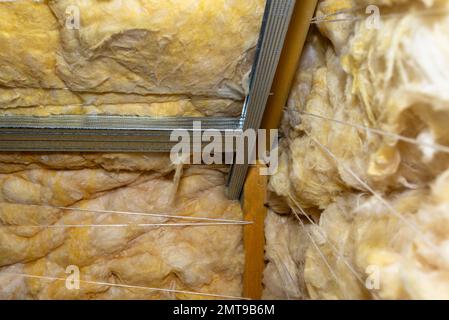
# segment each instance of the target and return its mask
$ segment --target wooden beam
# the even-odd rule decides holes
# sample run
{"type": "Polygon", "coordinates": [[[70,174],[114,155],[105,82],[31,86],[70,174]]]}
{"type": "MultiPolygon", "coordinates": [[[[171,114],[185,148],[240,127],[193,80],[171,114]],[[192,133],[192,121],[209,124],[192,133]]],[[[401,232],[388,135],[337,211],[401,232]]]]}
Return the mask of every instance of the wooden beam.
{"type": "MultiPolygon", "coordinates": [[[[244,245],[246,256],[243,284],[243,296],[253,299],[261,299],[263,290],[263,273],[265,266],[264,251],[265,243],[264,224],[267,211],[265,205],[267,198],[267,190],[268,180],[266,176],[261,176],[259,170],[263,165],[258,165],[250,168],[244,188],[243,199],[243,209],[245,220],[255,222],[251,225],[244,227],[244,245]]],[[[261,128],[266,129],[278,129],[290,92],[310,25],[310,21],[313,17],[318,0],[297,0],[294,12],[272,88],[272,94],[268,101],[261,128]]]]}
{"type": "Polygon", "coordinates": [[[267,176],[260,176],[260,169],[265,166],[260,164],[250,167],[243,193],[243,207],[244,217],[246,221],[251,221],[254,223],[244,227],[244,246],[246,254],[243,284],[243,296],[249,298],[259,300],[262,296],[263,287],[262,283],[263,277],[263,272],[265,267],[264,254],[265,244],[264,225],[267,209],[265,206],[267,193],[267,176]]]}
{"type": "Polygon", "coordinates": [[[266,109],[262,123],[262,128],[267,129],[278,129],[281,120],[284,108],[286,105],[295,76],[298,68],[304,44],[306,40],[310,25],[310,21],[313,17],[317,4],[317,0],[297,0],[288,32],[286,38],[284,46],[273,84],[270,97],[267,104],[266,109]]]}

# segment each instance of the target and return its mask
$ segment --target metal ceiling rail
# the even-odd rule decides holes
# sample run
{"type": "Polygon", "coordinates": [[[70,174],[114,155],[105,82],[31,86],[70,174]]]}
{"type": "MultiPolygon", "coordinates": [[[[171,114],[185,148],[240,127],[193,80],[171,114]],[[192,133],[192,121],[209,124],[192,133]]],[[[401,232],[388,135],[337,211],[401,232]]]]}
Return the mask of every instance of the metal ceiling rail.
{"type": "MultiPolygon", "coordinates": [[[[258,52],[253,70],[250,91],[245,103],[243,114],[244,119],[243,130],[260,128],[265,109],[278,65],[293,12],[296,2],[295,0],[268,0],[263,23],[261,36],[259,40],[258,52]]],[[[229,178],[228,185],[228,196],[233,199],[238,199],[241,195],[248,170],[249,164],[237,164],[232,167],[229,178]]]]}
{"type": "Polygon", "coordinates": [[[0,118],[0,151],[68,151],[91,152],[169,152],[178,141],[170,142],[170,135],[177,130],[186,130],[191,136],[194,131],[194,122],[199,121],[201,125],[201,132],[210,129],[214,129],[224,133],[232,129],[238,137],[243,121],[237,118],[166,118],[99,116],[55,116],[42,118],[25,116],[10,116],[0,118]]]}
{"type": "MultiPolygon", "coordinates": [[[[177,130],[187,130],[192,136],[194,132],[193,121],[201,121],[201,131],[209,129],[216,129],[223,133],[229,130],[235,130],[236,135],[247,129],[259,129],[281,53],[296,0],[267,0],[262,27],[257,49],[256,60],[253,66],[250,87],[250,92],[245,102],[241,118],[162,118],[111,116],[59,116],[43,117],[21,116],[0,116],[0,151],[16,152],[23,151],[41,152],[45,151],[58,152],[70,151],[89,152],[169,152],[176,143],[170,141],[171,132],[177,130]]],[[[234,165],[230,173],[228,182],[230,198],[236,199],[240,196],[246,176],[248,165],[234,165]]]]}

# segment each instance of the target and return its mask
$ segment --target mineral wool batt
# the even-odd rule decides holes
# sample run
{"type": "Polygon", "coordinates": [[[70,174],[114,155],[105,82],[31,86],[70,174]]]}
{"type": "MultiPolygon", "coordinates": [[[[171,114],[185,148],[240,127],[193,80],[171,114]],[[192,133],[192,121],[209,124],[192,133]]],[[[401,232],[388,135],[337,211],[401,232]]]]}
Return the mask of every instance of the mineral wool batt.
{"type": "MultiPolygon", "coordinates": [[[[174,167],[168,154],[0,153],[0,299],[195,299],[242,295],[243,249],[241,225],[184,226],[168,227],[167,224],[198,223],[194,218],[242,220],[242,213],[239,202],[229,200],[225,194],[227,170],[218,169],[174,167]],[[64,279],[75,271],[81,281],[79,290],[69,290],[64,279]],[[183,216],[190,219],[177,220],[170,216],[183,216]],[[161,216],[146,216],[145,213],[155,213],[161,216]]],[[[49,116],[58,115],[213,116],[239,116],[248,88],[248,81],[265,6],[265,0],[125,0],[72,0],[44,1],[0,1],[0,115],[49,116]]]]}
{"type": "Polygon", "coordinates": [[[280,168],[270,181],[270,188],[275,195],[272,209],[285,212],[287,207],[303,218],[304,229],[295,217],[269,215],[267,221],[267,257],[269,261],[265,274],[266,298],[356,299],[422,299],[449,298],[448,220],[449,216],[449,159],[447,146],[449,142],[449,1],[404,1],[384,0],[374,1],[326,0],[318,2],[317,19],[325,19],[312,28],[294,84],[282,126],[285,138],[280,143],[280,168]],[[375,13],[380,11],[379,25],[374,24],[375,13]],[[286,247],[280,250],[278,234],[286,247]]]}
{"type": "Polygon", "coordinates": [[[172,1],[120,0],[99,1],[64,0],[37,2],[29,0],[0,3],[0,114],[42,115],[65,114],[112,114],[172,116],[237,115],[241,112],[243,101],[248,89],[248,81],[266,0],[237,1],[233,0],[176,0],[172,1]]]}

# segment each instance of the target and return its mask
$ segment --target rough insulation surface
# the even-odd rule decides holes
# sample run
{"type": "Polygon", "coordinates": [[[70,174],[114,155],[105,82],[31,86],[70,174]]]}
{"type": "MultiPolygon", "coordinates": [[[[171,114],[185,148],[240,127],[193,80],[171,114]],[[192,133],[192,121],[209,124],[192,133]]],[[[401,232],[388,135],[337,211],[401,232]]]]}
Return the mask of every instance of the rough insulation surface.
{"type": "Polygon", "coordinates": [[[249,73],[253,62],[254,50],[259,35],[265,0],[236,1],[232,0],[186,0],[166,1],[118,0],[102,1],[60,0],[36,2],[31,0],[0,2],[0,106],[0,114],[50,115],[59,114],[115,114],[161,116],[239,115],[247,90],[249,73]],[[78,16],[80,22],[78,30],[71,18],[78,16]]]}
{"type": "MultiPolygon", "coordinates": [[[[320,1],[316,16],[321,17],[348,9],[361,19],[349,21],[321,22],[310,34],[282,126],[284,137],[280,144],[280,170],[270,181],[270,188],[274,193],[272,209],[281,213],[291,212],[292,216],[269,217],[267,223],[267,257],[269,261],[265,279],[266,296],[274,298],[351,299],[418,299],[449,298],[448,222],[449,216],[449,154],[434,145],[449,145],[449,46],[449,18],[447,14],[449,1],[320,1]],[[372,28],[366,22],[365,7],[377,4],[381,13],[381,28],[372,28]],[[363,130],[360,126],[378,129],[412,139],[412,143],[400,139],[396,136],[363,130]],[[281,233],[285,248],[277,250],[276,233],[281,233]],[[283,289],[279,287],[279,278],[290,284],[283,289]],[[279,251],[282,258],[278,259],[271,251],[279,251]],[[306,227],[302,227],[296,215],[302,220],[306,227]],[[283,235],[297,231],[299,235],[283,235]]],[[[346,13],[330,17],[334,19],[348,17],[346,13]]]]}
{"type": "Polygon", "coordinates": [[[233,225],[180,227],[143,227],[137,225],[164,223],[196,223],[205,221],[190,221],[159,217],[91,212],[87,210],[98,210],[151,213],[192,217],[241,220],[242,214],[239,202],[227,200],[225,193],[225,173],[219,170],[192,168],[185,169],[182,175],[174,172],[167,155],[89,154],[1,154],[0,159],[0,293],[1,299],[191,299],[212,298],[208,296],[130,288],[123,288],[91,283],[95,282],[234,296],[241,296],[243,265],[242,227],[233,225]],[[69,266],[80,268],[80,290],[68,290],[65,281],[21,277],[17,274],[66,279],[69,266]],[[82,225],[130,225],[125,227],[72,227],[82,225]],[[81,208],[88,211],[64,210],[59,207],[81,208]],[[58,225],[73,225],[69,227],[46,228],[58,225]]]}
{"type": "MultiPolygon", "coordinates": [[[[142,227],[137,224],[186,223],[184,219],[92,212],[87,210],[134,212],[240,220],[242,215],[239,203],[227,200],[225,193],[225,171],[189,168],[182,171],[172,166],[168,155],[132,154],[8,154],[0,153],[0,299],[99,299],[206,298],[201,295],[183,294],[179,291],[241,296],[243,265],[242,227],[233,225],[174,227],[142,227]],[[173,290],[169,292],[118,287],[82,282],[79,290],[68,290],[65,282],[49,278],[67,278],[66,269],[71,266],[80,268],[81,281],[97,282],[173,290]],[[11,274],[29,275],[48,278],[28,278],[11,274]],[[67,206],[88,211],[66,210],[67,206]],[[97,226],[77,227],[81,224],[97,226]],[[114,224],[122,227],[101,226],[114,224]]],[[[0,2],[0,115],[46,116],[64,114],[78,115],[91,114],[154,116],[237,116],[241,113],[266,0],[175,0],[171,1],[125,0],[62,0],[46,1],[18,0],[0,2]],[[79,28],[74,23],[79,13],[79,28]]]]}

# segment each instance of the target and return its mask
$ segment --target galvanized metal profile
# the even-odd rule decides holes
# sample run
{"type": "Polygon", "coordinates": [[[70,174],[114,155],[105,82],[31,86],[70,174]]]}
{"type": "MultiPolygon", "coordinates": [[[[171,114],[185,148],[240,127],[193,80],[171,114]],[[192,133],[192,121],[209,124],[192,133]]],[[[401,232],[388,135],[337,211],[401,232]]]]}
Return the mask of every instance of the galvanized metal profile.
{"type": "Polygon", "coordinates": [[[143,117],[93,116],[55,116],[42,118],[38,117],[18,116],[1,117],[0,126],[0,151],[62,151],[107,152],[169,152],[177,142],[170,139],[172,132],[179,130],[185,130],[192,136],[194,131],[204,131],[210,129],[218,130],[224,134],[227,130],[234,130],[237,137],[241,131],[243,120],[234,118],[160,118],[143,117]],[[194,127],[195,122],[201,123],[201,127],[194,127]]]}
{"type": "MultiPolygon", "coordinates": [[[[295,0],[268,0],[258,47],[258,52],[253,70],[250,88],[250,93],[246,100],[243,112],[243,130],[260,128],[261,123],[272,85],[286,37],[292,15],[296,2],[295,0]]],[[[228,183],[228,196],[233,199],[238,199],[241,194],[248,170],[249,164],[237,164],[232,167],[228,183]]]]}

